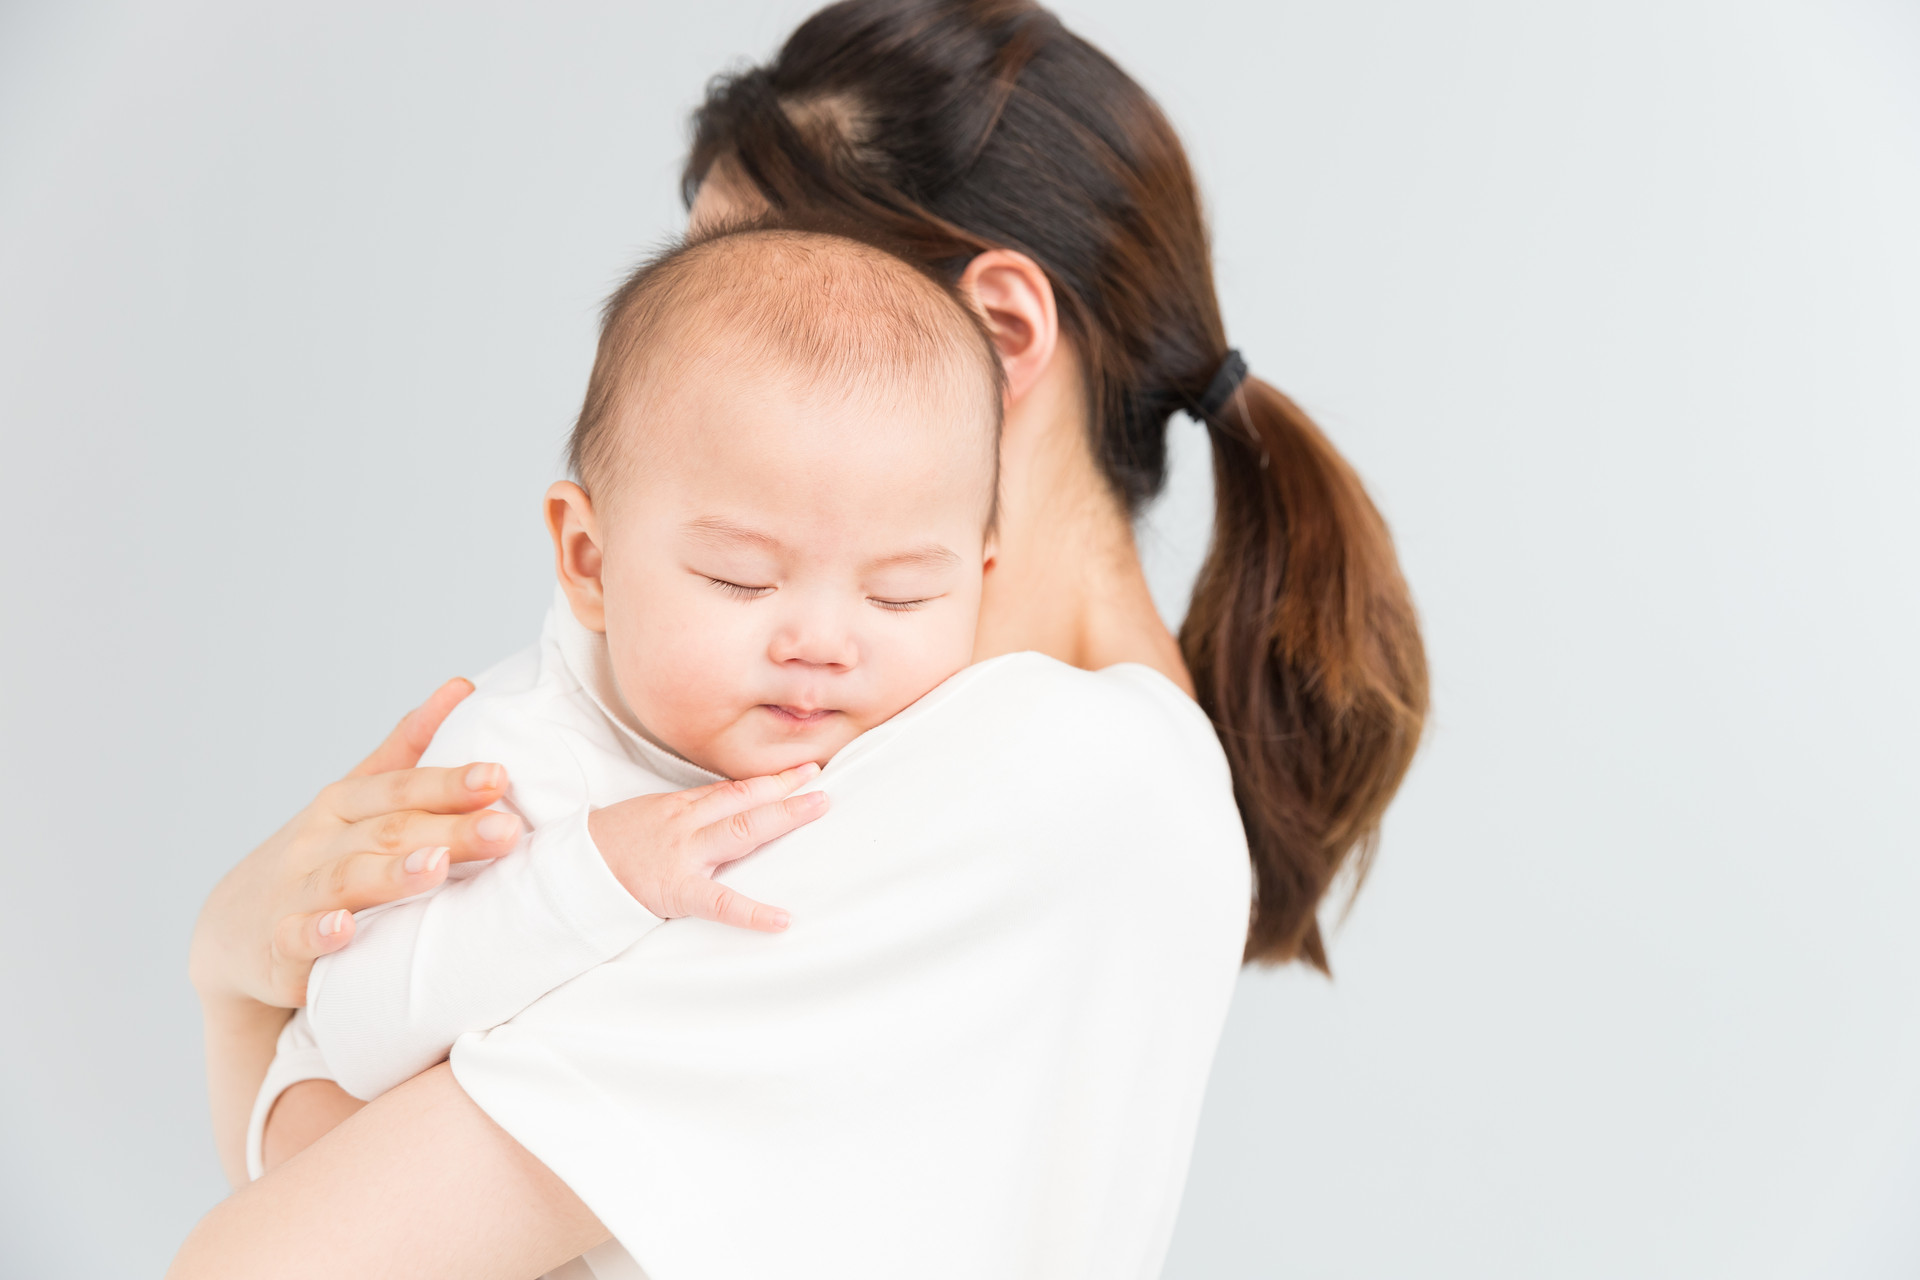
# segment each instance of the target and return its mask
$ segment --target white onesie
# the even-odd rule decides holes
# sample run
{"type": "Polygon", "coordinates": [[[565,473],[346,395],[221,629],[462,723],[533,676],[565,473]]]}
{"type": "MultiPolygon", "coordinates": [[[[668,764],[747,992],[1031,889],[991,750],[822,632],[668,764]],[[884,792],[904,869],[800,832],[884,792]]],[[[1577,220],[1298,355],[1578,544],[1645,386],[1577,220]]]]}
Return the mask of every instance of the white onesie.
{"type": "Polygon", "coordinates": [[[246,1146],[250,1177],[262,1174],[261,1146],[267,1114],[281,1092],[303,1079],[332,1079],[354,1097],[371,1100],[443,1059],[461,1033],[498,1026],[559,985],[620,953],[661,923],[617,882],[588,833],[589,811],[638,795],[685,789],[719,779],[652,741],[627,709],[612,681],[603,636],[580,625],[558,590],[539,643],[489,670],[440,728],[420,764],[454,767],[476,761],[500,762],[508,771],[512,787],[500,807],[521,816],[529,830],[512,853],[496,861],[457,864],[436,891],[357,912],[354,943],[314,965],[306,1007],[290,1021],[256,1101],[246,1146]]]}

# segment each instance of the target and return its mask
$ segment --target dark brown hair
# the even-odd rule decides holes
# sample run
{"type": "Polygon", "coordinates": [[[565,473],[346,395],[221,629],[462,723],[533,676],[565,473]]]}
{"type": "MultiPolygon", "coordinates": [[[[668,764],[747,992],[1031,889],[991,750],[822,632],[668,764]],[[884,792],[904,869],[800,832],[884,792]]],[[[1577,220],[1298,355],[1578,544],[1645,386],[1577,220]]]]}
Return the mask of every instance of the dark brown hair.
{"type": "Polygon", "coordinates": [[[1179,641],[1230,763],[1256,876],[1247,957],[1327,966],[1315,910],[1347,862],[1361,880],[1384,812],[1418,746],[1428,695],[1423,643],[1388,532],[1355,474],[1301,409],[1273,386],[1250,377],[1217,414],[1198,414],[1199,403],[1227,353],[1197,189],[1180,141],[1151,98],[1117,66],[1039,6],[1019,0],[846,0],[803,22],[770,64],[714,80],[698,113],[682,189],[689,203],[715,163],[725,162],[777,209],[822,208],[871,226],[952,275],[985,248],[1015,249],[1036,261],[1052,283],[1062,324],[1083,362],[1097,456],[1112,487],[1133,513],[1165,483],[1167,419],[1180,409],[1202,416],[1212,436],[1217,506],[1214,535],[1179,641]]]}

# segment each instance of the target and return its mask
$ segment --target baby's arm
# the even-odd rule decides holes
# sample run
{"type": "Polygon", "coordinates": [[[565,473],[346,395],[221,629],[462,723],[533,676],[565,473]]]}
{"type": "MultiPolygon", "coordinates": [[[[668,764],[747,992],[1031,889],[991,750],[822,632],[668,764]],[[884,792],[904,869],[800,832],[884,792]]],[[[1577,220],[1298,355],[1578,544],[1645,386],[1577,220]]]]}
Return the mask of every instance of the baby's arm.
{"type": "Polygon", "coordinates": [[[344,1089],[368,1100],[441,1060],[461,1033],[496,1026],[562,983],[623,951],[661,922],[615,881],[588,834],[585,806],[561,822],[534,830],[512,853],[470,878],[449,882],[436,893],[362,916],[352,945],[316,964],[308,989],[309,1015],[323,1056],[344,1089]]]}
{"type": "Polygon", "coordinates": [[[542,819],[507,855],[467,878],[450,880],[433,893],[360,914],[353,944],[316,964],[308,986],[308,1017],[319,1052],[337,1083],[355,1097],[370,1099],[443,1059],[459,1034],[496,1026],[560,984],[624,950],[661,922],[615,876],[591,836],[585,783],[562,732],[545,725],[510,726],[488,706],[476,705],[469,714],[450,717],[428,755],[498,761],[508,770],[518,811],[542,819]]]}
{"type": "Polygon", "coordinates": [[[558,986],[627,949],[667,917],[692,916],[771,932],[786,928],[786,914],[745,898],[712,879],[715,870],[826,811],[826,797],[818,791],[794,794],[819,772],[811,763],[771,776],[635,797],[592,810],[574,750],[591,751],[565,731],[538,724],[475,731],[497,716],[482,702],[449,719],[427,756],[499,761],[512,779],[511,799],[535,823],[514,852],[431,894],[370,910],[358,917],[353,943],[316,963],[308,987],[308,1020],[330,1074],[350,1095],[368,1100],[443,1059],[459,1035],[498,1025],[558,986]]]}

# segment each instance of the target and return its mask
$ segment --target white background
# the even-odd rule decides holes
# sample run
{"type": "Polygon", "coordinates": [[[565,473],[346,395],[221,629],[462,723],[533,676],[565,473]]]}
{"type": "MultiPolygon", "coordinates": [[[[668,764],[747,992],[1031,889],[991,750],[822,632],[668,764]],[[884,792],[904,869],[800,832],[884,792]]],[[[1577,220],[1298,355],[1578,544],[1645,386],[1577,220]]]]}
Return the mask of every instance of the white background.
{"type": "MultiPolygon", "coordinates": [[[[1297,393],[1356,461],[1394,527],[1427,625],[1437,689],[1431,738],[1389,821],[1379,868],[1334,945],[1336,983],[1293,972],[1248,974],[1224,1037],[1168,1277],[1912,1276],[1920,1273],[1920,846],[1914,815],[1920,640],[1920,11],[1905,3],[1694,0],[1146,2],[1065,5],[1065,16],[1158,94],[1188,140],[1213,212],[1229,333],[1260,373],[1297,393]]],[[[214,879],[446,675],[479,669],[533,637],[549,587],[537,506],[591,361],[595,304],[634,257],[674,228],[684,117],[711,71],[772,50],[806,4],[14,3],[0,9],[0,774],[0,1275],[152,1276],[222,1188],[206,1129],[196,1011],[182,968],[193,911],[214,879]]],[[[1177,481],[1142,533],[1158,593],[1174,615],[1205,532],[1204,440],[1182,421],[1177,481]]]]}

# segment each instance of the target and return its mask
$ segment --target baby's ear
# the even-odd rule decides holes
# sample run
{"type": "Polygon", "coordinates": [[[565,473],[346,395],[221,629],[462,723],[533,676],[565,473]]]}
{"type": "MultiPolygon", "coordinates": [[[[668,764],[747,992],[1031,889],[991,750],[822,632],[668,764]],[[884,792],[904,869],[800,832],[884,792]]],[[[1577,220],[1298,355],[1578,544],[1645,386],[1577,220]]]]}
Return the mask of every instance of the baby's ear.
{"type": "Polygon", "coordinates": [[[605,611],[601,576],[603,562],[598,525],[590,496],[578,485],[570,481],[554,482],[545,495],[546,522],[555,547],[557,577],[578,622],[592,631],[605,632],[605,611]]]}

